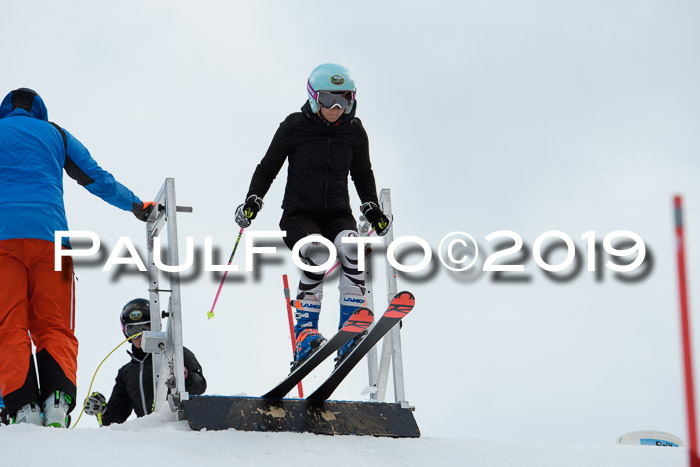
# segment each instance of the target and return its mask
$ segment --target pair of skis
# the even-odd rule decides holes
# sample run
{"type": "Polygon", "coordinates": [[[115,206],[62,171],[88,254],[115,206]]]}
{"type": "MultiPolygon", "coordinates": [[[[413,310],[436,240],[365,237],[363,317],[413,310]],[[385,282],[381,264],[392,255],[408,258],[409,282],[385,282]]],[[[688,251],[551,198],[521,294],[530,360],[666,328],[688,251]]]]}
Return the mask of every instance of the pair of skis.
{"type": "MultiPolygon", "coordinates": [[[[358,344],[351,350],[334,370],[325,382],[306,398],[310,400],[319,401],[327,400],[333,392],[350,372],[377,343],[387,333],[407,314],[412,310],[415,300],[412,293],[404,291],[395,295],[385,312],[376,324],[358,344]]],[[[342,328],[328,341],[309,357],[274,388],[261,397],[271,399],[281,399],[295,386],[324,360],[339,349],[347,342],[369,328],[373,321],[373,312],[366,308],[358,308],[342,328]]]]}

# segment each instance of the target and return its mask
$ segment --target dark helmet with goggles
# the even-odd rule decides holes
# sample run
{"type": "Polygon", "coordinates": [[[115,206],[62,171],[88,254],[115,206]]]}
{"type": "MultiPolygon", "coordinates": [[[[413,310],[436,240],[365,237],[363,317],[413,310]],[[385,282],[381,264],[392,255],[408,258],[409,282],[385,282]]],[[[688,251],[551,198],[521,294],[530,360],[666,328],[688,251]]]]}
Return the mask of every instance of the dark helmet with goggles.
{"type": "Polygon", "coordinates": [[[120,318],[123,334],[128,338],[144,331],[149,331],[151,327],[150,302],[145,299],[140,298],[132,300],[125,305],[121,311],[120,318]]]}

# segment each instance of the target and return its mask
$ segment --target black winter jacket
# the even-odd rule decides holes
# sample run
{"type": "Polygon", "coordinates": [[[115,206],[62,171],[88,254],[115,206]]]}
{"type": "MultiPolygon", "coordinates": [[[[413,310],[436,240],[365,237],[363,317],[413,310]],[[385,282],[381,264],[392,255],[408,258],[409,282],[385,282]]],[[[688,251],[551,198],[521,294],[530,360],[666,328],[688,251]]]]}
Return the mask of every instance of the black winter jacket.
{"type": "MultiPolygon", "coordinates": [[[[134,410],[137,416],[141,417],[152,412],[154,399],[153,389],[152,354],[146,353],[132,345],[132,351],[128,352],[132,360],[119,370],[113,390],[102,416],[102,425],[106,426],[115,423],[124,423],[134,410]]],[[[183,347],[184,363],[187,373],[185,387],[189,394],[196,395],[202,394],[206,389],[206,381],[203,375],[202,368],[191,351],[183,347]]]]}
{"type": "Polygon", "coordinates": [[[312,112],[308,101],[299,112],[290,114],[280,125],[266,154],[255,170],[247,196],[254,195],[264,198],[285,160],[289,159],[288,177],[282,207],[287,212],[351,211],[348,189],[348,173],[352,176],[358,195],[363,203],[370,201],[378,203],[374,176],[370,162],[368,137],[359,119],[355,117],[356,103],[351,114],[343,114],[337,122],[331,124],[312,112]]]}

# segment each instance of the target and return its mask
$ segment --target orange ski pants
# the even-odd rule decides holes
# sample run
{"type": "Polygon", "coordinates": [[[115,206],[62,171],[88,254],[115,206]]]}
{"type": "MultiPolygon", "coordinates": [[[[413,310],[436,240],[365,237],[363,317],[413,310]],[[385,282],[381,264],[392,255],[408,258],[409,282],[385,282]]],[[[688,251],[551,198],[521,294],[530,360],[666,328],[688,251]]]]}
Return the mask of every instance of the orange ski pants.
{"type": "Polygon", "coordinates": [[[36,239],[10,239],[0,241],[0,393],[4,399],[22,387],[27,379],[32,356],[32,339],[38,353],[44,349],[59,366],[68,380],[75,386],[76,382],[78,342],[74,334],[75,325],[74,306],[74,282],[72,257],[62,257],[62,272],[54,271],[54,242],[36,239]]]}

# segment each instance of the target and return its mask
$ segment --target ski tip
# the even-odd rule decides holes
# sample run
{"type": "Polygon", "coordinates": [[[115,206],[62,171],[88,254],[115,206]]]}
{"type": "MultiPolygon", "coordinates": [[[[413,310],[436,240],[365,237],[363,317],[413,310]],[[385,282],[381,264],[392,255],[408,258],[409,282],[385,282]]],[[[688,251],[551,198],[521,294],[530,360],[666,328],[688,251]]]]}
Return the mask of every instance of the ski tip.
{"type": "Polygon", "coordinates": [[[413,294],[411,292],[407,291],[403,291],[398,293],[394,296],[394,300],[401,300],[402,304],[409,304],[414,305],[415,303],[415,298],[413,294]]]}
{"type": "Polygon", "coordinates": [[[369,327],[372,323],[374,318],[373,312],[369,308],[361,307],[356,310],[350,317],[342,328],[343,331],[356,332],[361,332],[369,327]]]}
{"type": "Polygon", "coordinates": [[[390,304],[384,316],[390,318],[396,318],[401,319],[412,310],[415,304],[415,299],[412,293],[407,291],[403,291],[395,295],[390,304]]]}

